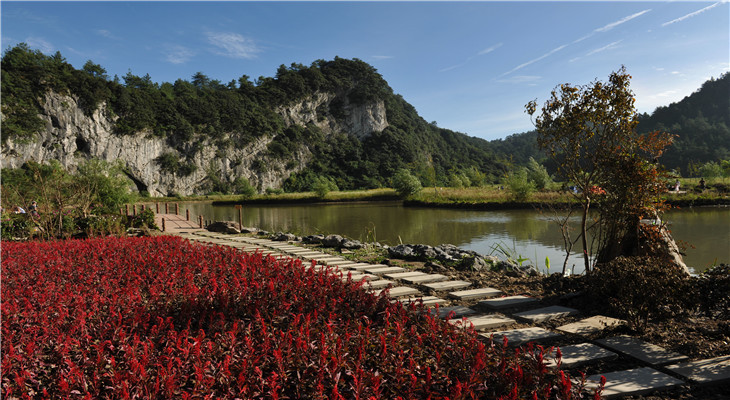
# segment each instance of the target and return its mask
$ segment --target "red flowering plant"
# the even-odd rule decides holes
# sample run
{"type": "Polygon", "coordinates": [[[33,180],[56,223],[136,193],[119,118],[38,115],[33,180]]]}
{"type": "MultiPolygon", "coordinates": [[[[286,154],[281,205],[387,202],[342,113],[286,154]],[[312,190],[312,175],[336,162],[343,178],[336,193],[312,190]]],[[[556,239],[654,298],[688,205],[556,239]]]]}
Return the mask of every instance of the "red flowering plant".
{"type": "Polygon", "coordinates": [[[521,351],[479,340],[473,330],[459,329],[429,314],[421,303],[406,307],[366,292],[361,285],[330,269],[320,272],[304,267],[299,260],[283,260],[228,248],[198,245],[173,237],[110,239],[2,244],[2,397],[7,399],[94,398],[257,399],[261,398],[358,399],[577,398],[580,387],[570,387],[570,380],[545,368],[541,351],[521,351]]]}

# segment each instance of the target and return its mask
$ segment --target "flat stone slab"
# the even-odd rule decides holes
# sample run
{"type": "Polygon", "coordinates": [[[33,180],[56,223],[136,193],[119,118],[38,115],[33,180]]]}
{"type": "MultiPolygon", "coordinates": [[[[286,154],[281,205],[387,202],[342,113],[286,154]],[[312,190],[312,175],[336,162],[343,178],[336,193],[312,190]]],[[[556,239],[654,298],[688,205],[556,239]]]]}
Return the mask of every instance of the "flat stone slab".
{"type": "Polygon", "coordinates": [[[328,255],[324,253],[313,252],[312,254],[298,254],[297,256],[304,259],[309,260],[324,258],[330,255],[328,255]]]}
{"type": "Polygon", "coordinates": [[[379,267],[373,267],[365,269],[366,272],[370,273],[377,274],[396,273],[406,271],[406,269],[401,267],[377,266],[379,267]]]}
{"type": "MultiPolygon", "coordinates": [[[[464,316],[475,314],[478,312],[470,308],[463,306],[451,306],[449,307],[439,307],[438,312],[438,318],[447,318],[453,311],[453,315],[451,315],[451,318],[460,318],[464,316]]],[[[431,312],[435,314],[436,310],[434,307],[431,312]]]]}
{"type": "Polygon", "coordinates": [[[356,263],[352,261],[346,260],[347,261],[338,262],[334,262],[327,265],[330,265],[335,266],[339,268],[349,268],[350,265],[355,265],[356,263]]]}
{"type": "MultiPolygon", "coordinates": [[[[582,343],[574,345],[560,346],[561,354],[562,352],[561,366],[565,368],[570,368],[578,366],[617,358],[618,354],[591,343],[582,343]]],[[[555,359],[556,355],[556,347],[550,355],[548,359],[547,366],[554,369],[558,367],[558,363],[555,359]]]]}
{"type": "Polygon", "coordinates": [[[448,277],[440,274],[427,274],[423,276],[406,277],[401,279],[405,282],[412,284],[418,284],[443,281],[449,279],[448,277]]]}
{"type": "Polygon", "coordinates": [[[363,270],[373,268],[374,266],[373,264],[365,263],[357,263],[353,264],[349,264],[344,267],[351,270],[363,270]]]}
{"type": "Polygon", "coordinates": [[[644,341],[639,339],[627,336],[618,336],[616,337],[606,338],[597,340],[596,343],[609,349],[629,356],[637,359],[653,366],[659,366],[686,361],[688,357],[674,352],[668,351],[661,347],[644,341]]]}
{"type": "Polygon", "coordinates": [[[698,384],[714,384],[726,381],[730,381],[730,355],[708,359],[681,363],[668,366],[666,368],[675,373],[698,384]]]}
{"type": "Polygon", "coordinates": [[[426,287],[436,291],[446,291],[450,290],[459,289],[470,286],[471,282],[457,280],[455,281],[449,281],[432,283],[422,284],[426,287]]]}
{"type": "Polygon", "coordinates": [[[550,307],[545,307],[513,314],[516,318],[534,323],[538,323],[548,321],[554,319],[572,315],[577,315],[579,311],[575,309],[561,306],[548,306],[550,307]]]}
{"type": "Polygon", "coordinates": [[[449,300],[442,299],[438,297],[434,296],[424,296],[422,297],[412,297],[396,300],[406,305],[410,303],[422,301],[424,305],[429,306],[447,304],[449,300]]]}
{"type": "Polygon", "coordinates": [[[448,294],[451,297],[462,300],[472,299],[489,298],[498,296],[504,293],[497,289],[486,287],[488,288],[482,288],[466,290],[452,292],[448,294]]]}
{"type": "Polygon", "coordinates": [[[386,286],[395,285],[397,284],[393,281],[383,279],[379,279],[379,280],[372,281],[368,281],[366,284],[369,288],[374,289],[382,289],[388,287],[386,286]]]}
{"type": "MultiPolygon", "coordinates": [[[[404,287],[394,287],[389,290],[388,296],[392,298],[396,298],[400,297],[411,296],[420,294],[420,291],[414,288],[408,287],[404,287]]],[[[382,289],[374,291],[375,294],[378,295],[384,291],[389,289],[382,289]]]]}
{"type": "Polygon", "coordinates": [[[526,328],[479,334],[487,339],[494,335],[494,340],[498,343],[506,337],[510,346],[519,346],[532,341],[541,342],[555,340],[562,337],[563,335],[556,333],[537,327],[532,327],[526,328]]]}
{"type": "Polygon", "coordinates": [[[350,276],[352,281],[360,281],[364,279],[367,281],[375,281],[380,279],[380,277],[376,275],[370,274],[361,274],[349,273],[349,271],[346,273],[343,272],[343,275],[342,279],[347,280],[350,276]]]}
{"type": "Polygon", "coordinates": [[[590,334],[602,331],[606,328],[623,324],[625,321],[609,317],[598,315],[600,316],[594,316],[572,323],[558,327],[557,330],[568,333],[582,335],[590,334]]]}
{"type": "Polygon", "coordinates": [[[393,279],[402,279],[407,277],[424,276],[428,274],[424,274],[426,273],[415,271],[411,271],[407,272],[387,273],[384,275],[388,278],[393,279]]]}
{"type": "Polygon", "coordinates": [[[601,375],[605,376],[606,380],[606,384],[602,393],[602,398],[609,398],[619,396],[623,396],[638,395],[658,391],[670,389],[684,384],[682,380],[670,376],[648,367],[640,368],[589,376],[586,380],[586,388],[591,391],[597,387],[600,383],[601,375]]]}
{"type": "Polygon", "coordinates": [[[343,261],[347,261],[343,258],[339,257],[327,257],[323,258],[316,258],[316,262],[327,265],[331,265],[336,264],[343,261]]]}
{"type": "Polygon", "coordinates": [[[462,319],[452,319],[448,322],[459,327],[467,328],[473,325],[475,330],[481,330],[492,329],[516,323],[516,320],[500,315],[494,314],[492,315],[474,315],[466,317],[462,319]]]}

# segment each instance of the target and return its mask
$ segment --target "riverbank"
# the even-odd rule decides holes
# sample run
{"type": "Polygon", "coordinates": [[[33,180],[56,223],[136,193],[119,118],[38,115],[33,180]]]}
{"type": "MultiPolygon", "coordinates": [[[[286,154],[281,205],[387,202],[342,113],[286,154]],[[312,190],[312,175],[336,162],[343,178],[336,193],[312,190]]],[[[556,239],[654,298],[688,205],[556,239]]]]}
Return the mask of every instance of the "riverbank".
{"type": "MultiPolygon", "coordinates": [[[[415,195],[404,199],[393,189],[383,188],[378,189],[328,192],[323,196],[313,192],[285,193],[271,193],[248,196],[224,194],[155,198],[142,198],[139,202],[168,202],[183,201],[187,202],[210,201],[215,205],[258,204],[300,204],[402,201],[405,207],[418,207],[487,210],[508,210],[548,208],[563,209],[579,206],[575,198],[565,191],[549,190],[532,193],[526,200],[516,201],[508,190],[501,189],[497,184],[485,187],[467,188],[428,187],[415,195]]],[[[694,186],[681,193],[667,193],[664,198],[671,207],[730,206],[730,197],[724,186],[716,189],[697,190],[694,186]]]]}

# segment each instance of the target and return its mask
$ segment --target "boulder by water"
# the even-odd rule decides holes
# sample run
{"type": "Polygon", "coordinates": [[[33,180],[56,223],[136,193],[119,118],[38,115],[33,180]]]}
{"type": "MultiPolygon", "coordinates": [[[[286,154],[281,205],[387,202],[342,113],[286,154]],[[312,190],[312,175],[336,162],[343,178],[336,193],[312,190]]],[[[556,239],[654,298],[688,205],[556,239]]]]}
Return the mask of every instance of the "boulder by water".
{"type": "Polygon", "coordinates": [[[206,229],[211,232],[225,233],[228,234],[237,234],[242,232],[238,228],[238,223],[231,221],[217,221],[207,225],[206,229]]]}

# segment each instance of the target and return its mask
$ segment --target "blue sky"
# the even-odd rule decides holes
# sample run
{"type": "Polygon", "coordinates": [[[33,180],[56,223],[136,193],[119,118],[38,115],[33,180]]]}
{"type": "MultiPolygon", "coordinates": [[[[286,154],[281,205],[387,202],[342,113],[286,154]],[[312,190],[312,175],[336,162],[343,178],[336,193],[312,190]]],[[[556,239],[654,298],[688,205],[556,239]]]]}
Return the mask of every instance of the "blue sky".
{"type": "Polygon", "coordinates": [[[525,103],[536,98],[541,105],[559,83],[586,84],[597,78],[603,81],[623,64],[631,75],[639,112],[650,112],[658,106],[676,102],[695,91],[706,80],[730,70],[730,6],[726,0],[718,2],[577,2],[154,2],[0,2],[2,50],[23,41],[49,55],[58,51],[78,69],[89,59],[105,67],[109,75],[148,74],[157,82],[188,80],[198,70],[225,83],[243,76],[274,76],[278,65],[296,63],[308,65],[317,59],[358,58],[373,65],[395,90],[416,108],[422,117],[443,127],[491,140],[532,129],[531,119],[523,112],[525,103]]]}

